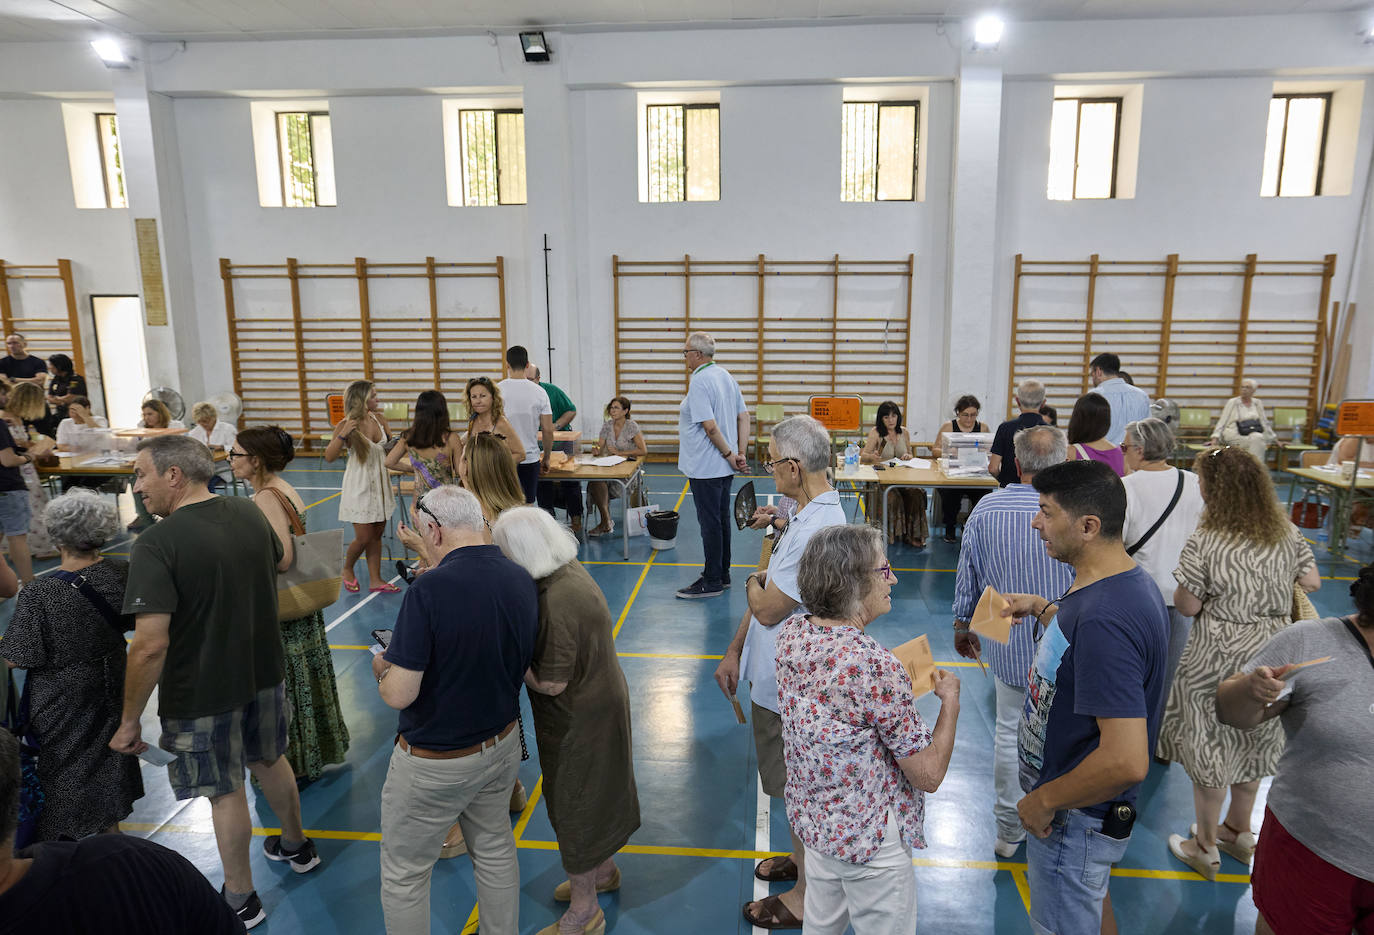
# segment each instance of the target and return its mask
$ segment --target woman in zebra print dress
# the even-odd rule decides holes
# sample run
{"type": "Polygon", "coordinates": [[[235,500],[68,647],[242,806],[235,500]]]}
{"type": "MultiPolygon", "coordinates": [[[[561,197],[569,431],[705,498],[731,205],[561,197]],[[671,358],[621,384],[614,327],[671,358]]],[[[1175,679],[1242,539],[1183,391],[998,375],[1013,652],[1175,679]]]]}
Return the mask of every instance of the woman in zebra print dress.
{"type": "Polygon", "coordinates": [[[1197,822],[1190,836],[1170,835],[1170,852],[1208,879],[1214,879],[1220,865],[1219,849],[1247,862],[1256,844],[1249,826],[1260,779],[1274,774],[1285,743],[1281,727],[1272,720],[1248,733],[1220,724],[1213,705],[1218,683],[1240,669],[1275,633],[1290,625],[1295,583],[1312,592],[1321,584],[1311,548],[1281,510],[1268,471],[1243,449],[1229,446],[1202,452],[1194,463],[1205,505],[1197,530],[1184,546],[1174,575],[1178,583],[1174,601],[1179,611],[1196,617],[1168,699],[1157,755],[1181,762],[1193,783],[1197,822]],[[1224,821],[1218,824],[1228,788],[1232,799],[1224,821]]]}

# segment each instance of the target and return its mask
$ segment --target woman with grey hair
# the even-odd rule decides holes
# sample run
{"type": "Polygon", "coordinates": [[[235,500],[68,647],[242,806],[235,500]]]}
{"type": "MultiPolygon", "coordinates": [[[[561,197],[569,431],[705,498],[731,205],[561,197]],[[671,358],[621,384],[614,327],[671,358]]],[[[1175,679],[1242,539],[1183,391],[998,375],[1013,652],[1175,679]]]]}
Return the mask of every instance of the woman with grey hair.
{"type": "Polygon", "coordinates": [[[37,827],[37,840],[80,838],[97,832],[114,832],[144,792],[137,758],[113,752],[106,743],[120,725],[126,660],[124,632],[133,622],[119,616],[129,569],[123,560],[103,558],[100,549],[120,531],[115,506],[92,491],[80,487],[49,502],[43,515],[48,533],[61,552],[61,565],[52,574],[34,579],[20,592],[9,627],[0,641],[0,653],[11,667],[27,669],[25,693],[30,731],[41,751],[37,769],[45,803],[37,827]]]}
{"type": "Polygon", "coordinates": [[[620,887],[620,872],[613,858],[641,823],[632,759],[631,720],[627,685],[616,656],[612,618],[603,593],[576,558],[577,540],[547,513],[536,507],[518,507],[503,512],[492,527],[493,540],[509,558],[526,569],[537,583],[540,621],[532,664],[526,676],[543,779],[544,800],[569,880],[555,888],[554,899],[571,902],[562,918],[538,934],[605,932],[605,918],[595,896],[620,887]]]}
{"type": "Polygon", "coordinates": [[[1128,552],[1155,582],[1169,611],[1171,622],[1165,688],[1167,696],[1191,630],[1192,619],[1180,613],[1174,604],[1176,584],[1173,574],[1184,546],[1196,528],[1204,506],[1196,474],[1170,466],[1168,460],[1175,452],[1175,437],[1169,425],[1155,417],[1127,423],[1122,445],[1125,463],[1130,472],[1123,480],[1127,495],[1127,508],[1123,537],[1128,552]]]}
{"type": "Polygon", "coordinates": [[[1267,419],[1265,405],[1255,394],[1258,388],[1258,381],[1247,377],[1240,383],[1240,395],[1229,399],[1224,406],[1207,444],[1211,447],[1226,445],[1239,447],[1247,451],[1263,463],[1267,447],[1275,441],[1275,435],[1267,419]]]}
{"type": "Polygon", "coordinates": [[[937,791],[947,770],[954,743],[959,704],[959,679],[944,670],[936,670],[932,689],[943,705],[932,732],[915,709],[911,679],[901,663],[863,630],[891,607],[890,590],[896,579],[886,559],[880,532],[868,526],[842,525],[818,530],[808,542],[798,570],[802,603],[811,613],[794,615],[783,623],[777,642],[776,662],[787,778],[785,799],[790,826],[805,845],[807,886],[803,915],[807,933],[839,935],[852,923],[856,935],[911,933],[916,928],[916,895],[910,850],[923,847],[924,793],[937,791]]]}

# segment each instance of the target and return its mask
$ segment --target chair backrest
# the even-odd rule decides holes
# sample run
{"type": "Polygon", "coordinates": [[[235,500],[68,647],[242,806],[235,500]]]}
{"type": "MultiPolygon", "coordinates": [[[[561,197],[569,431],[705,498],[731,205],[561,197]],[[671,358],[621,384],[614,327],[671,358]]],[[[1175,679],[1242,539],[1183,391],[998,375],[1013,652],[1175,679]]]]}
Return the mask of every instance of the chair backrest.
{"type": "Polygon", "coordinates": [[[756,422],[761,425],[765,423],[776,423],[784,420],[784,407],[780,404],[765,404],[761,403],[756,406],[755,415],[756,422]]]}
{"type": "Polygon", "coordinates": [[[1212,420],[1211,412],[1206,408],[1179,408],[1179,426],[1183,428],[1209,428],[1212,420]]]}
{"type": "Polygon", "coordinates": [[[1304,451],[1300,453],[1300,466],[1304,468],[1313,467],[1326,464],[1332,453],[1328,450],[1317,450],[1315,451],[1304,451]]]}
{"type": "Polygon", "coordinates": [[[877,420],[877,414],[880,407],[878,404],[863,404],[861,407],[861,428],[875,424],[877,420]]]}
{"type": "Polygon", "coordinates": [[[466,402],[452,402],[448,404],[449,416],[451,423],[467,422],[469,418],[469,414],[468,407],[466,402]]]}
{"type": "Polygon", "coordinates": [[[1305,426],[1307,421],[1307,410],[1302,408],[1276,407],[1274,411],[1273,428],[1290,429],[1296,427],[1305,426]]]}
{"type": "Polygon", "coordinates": [[[383,403],[381,407],[383,417],[390,423],[398,423],[392,427],[397,428],[403,427],[400,423],[407,423],[409,418],[409,408],[407,403],[401,402],[390,402],[388,403],[383,403]]]}

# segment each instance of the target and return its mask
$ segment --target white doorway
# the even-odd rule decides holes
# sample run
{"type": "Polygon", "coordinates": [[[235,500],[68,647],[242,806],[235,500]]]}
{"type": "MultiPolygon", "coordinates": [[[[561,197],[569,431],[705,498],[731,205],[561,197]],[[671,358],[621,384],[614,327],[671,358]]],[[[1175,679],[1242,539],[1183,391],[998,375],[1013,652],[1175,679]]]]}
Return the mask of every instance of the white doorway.
{"type": "Polygon", "coordinates": [[[139,296],[92,295],[91,300],[106,412],[110,426],[116,428],[135,427],[141,417],[141,402],[150,384],[149,371],[142,324],[142,304],[139,296]]]}

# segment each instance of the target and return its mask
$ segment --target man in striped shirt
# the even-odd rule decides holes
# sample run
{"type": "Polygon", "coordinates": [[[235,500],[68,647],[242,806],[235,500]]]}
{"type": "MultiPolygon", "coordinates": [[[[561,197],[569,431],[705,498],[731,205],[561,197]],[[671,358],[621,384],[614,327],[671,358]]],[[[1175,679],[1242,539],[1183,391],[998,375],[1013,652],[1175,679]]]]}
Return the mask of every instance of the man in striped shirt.
{"type": "Polygon", "coordinates": [[[1023,794],[1018,779],[1017,733],[1022,702],[1035,651],[1033,626],[1012,626],[1010,643],[982,642],[969,629],[969,622],[984,588],[989,585],[1000,593],[1034,593],[1051,599],[1068,591],[1074,577],[1073,567],[1050,558],[1039,534],[1030,525],[1039,508],[1039,496],[1030,483],[1035,473],[1065,461],[1068,443],[1062,430],[1048,425],[1023,429],[1014,435],[1014,454],[1021,481],[991,493],[980,500],[967,519],[959,558],[953,608],[956,651],[967,658],[983,657],[995,675],[996,717],[994,748],[995,817],[997,826],[996,855],[1011,858],[1025,835],[1016,806],[1023,794]]]}

